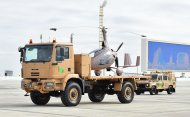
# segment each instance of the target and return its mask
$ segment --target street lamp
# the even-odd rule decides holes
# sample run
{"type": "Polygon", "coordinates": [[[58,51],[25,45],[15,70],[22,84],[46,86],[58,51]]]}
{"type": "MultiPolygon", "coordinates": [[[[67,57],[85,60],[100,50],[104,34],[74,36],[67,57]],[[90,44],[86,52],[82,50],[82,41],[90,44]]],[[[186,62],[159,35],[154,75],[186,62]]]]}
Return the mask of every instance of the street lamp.
{"type": "Polygon", "coordinates": [[[139,36],[143,38],[146,38],[148,36],[140,34],[133,32],[125,31],[128,33],[133,34],[139,36]]]}

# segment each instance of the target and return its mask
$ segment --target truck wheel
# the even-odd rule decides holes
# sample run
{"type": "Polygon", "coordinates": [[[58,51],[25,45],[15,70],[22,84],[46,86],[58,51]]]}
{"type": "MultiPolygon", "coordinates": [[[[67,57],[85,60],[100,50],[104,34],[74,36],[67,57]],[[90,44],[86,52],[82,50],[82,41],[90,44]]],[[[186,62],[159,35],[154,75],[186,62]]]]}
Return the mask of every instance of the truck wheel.
{"type": "Polygon", "coordinates": [[[174,93],[173,92],[173,86],[169,86],[168,90],[167,88],[167,93],[170,94],[174,93]]]}
{"type": "Polygon", "coordinates": [[[31,99],[34,104],[39,105],[44,105],[48,103],[50,99],[50,95],[48,94],[43,94],[37,91],[32,91],[30,94],[31,99]]]}
{"type": "Polygon", "coordinates": [[[117,95],[119,100],[121,103],[131,103],[134,97],[134,92],[133,85],[129,82],[125,82],[127,83],[124,83],[120,92],[119,91],[117,95]]]}
{"type": "Polygon", "coordinates": [[[140,88],[137,88],[136,92],[135,90],[136,95],[140,95],[141,93],[141,92],[140,88]]]}
{"type": "Polygon", "coordinates": [[[62,103],[66,106],[75,106],[79,104],[80,102],[82,93],[81,88],[78,83],[73,82],[69,82],[66,86],[65,89],[66,90],[62,92],[62,96],[61,97],[62,103]]]}
{"type": "Polygon", "coordinates": [[[100,102],[104,99],[105,95],[104,93],[96,93],[96,92],[92,90],[88,92],[88,96],[91,101],[94,102],[100,102]]]}
{"type": "Polygon", "coordinates": [[[150,95],[157,95],[158,94],[158,90],[157,90],[156,86],[152,86],[149,92],[150,92],[150,95]]]}

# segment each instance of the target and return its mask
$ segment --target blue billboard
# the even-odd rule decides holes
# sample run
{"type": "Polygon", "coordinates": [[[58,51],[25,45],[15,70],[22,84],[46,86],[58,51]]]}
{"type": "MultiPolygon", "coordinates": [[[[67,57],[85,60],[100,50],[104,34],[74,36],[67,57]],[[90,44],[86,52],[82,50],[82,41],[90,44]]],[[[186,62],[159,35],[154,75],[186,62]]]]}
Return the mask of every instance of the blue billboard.
{"type": "Polygon", "coordinates": [[[147,42],[148,50],[147,48],[148,54],[147,53],[148,62],[148,70],[170,70],[177,71],[175,70],[185,71],[190,70],[190,45],[178,44],[162,42],[150,41],[147,42]]]}

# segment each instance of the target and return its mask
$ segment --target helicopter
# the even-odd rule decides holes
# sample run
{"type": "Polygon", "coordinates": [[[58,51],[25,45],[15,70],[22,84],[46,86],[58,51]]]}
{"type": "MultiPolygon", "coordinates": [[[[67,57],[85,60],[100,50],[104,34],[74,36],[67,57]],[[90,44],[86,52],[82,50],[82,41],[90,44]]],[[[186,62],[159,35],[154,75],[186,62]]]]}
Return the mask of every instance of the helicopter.
{"type": "Polygon", "coordinates": [[[102,27],[103,40],[104,40],[102,44],[102,48],[97,49],[90,52],[89,55],[94,54],[91,58],[91,69],[94,70],[96,76],[99,76],[101,74],[101,70],[103,69],[107,69],[107,71],[110,71],[112,69],[116,69],[116,73],[118,76],[122,74],[122,70],[123,69],[125,68],[132,67],[136,67],[140,65],[140,56],[137,56],[136,63],[136,65],[131,65],[131,59],[129,54],[127,53],[125,53],[124,60],[124,64],[123,66],[119,66],[119,62],[118,60],[117,53],[123,45],[123,42],[119,45],[116,51],[115,51],[109,47],[107,40],[107,32],[105,27],[102,27]],[[114,62],[115,62],[115,67],[111,67],[114,62]]]}
{"type": "Polygon", "coordinates": [[[100,70],[108,68],[115,62],[115,67],[119,67],[117,53],[119,51],[123,44],[123,42],[119,45],[116,51],[115,51],[109,47],[107,40],[106,32],[107,34],[107,32],[105,27],[102,27],[103,40],[104,40],[102,44],[102,48],[97,49],[90,52],[89,55],[94,54],[93,58],[92,56],[91,59],[91,69],[94,70],[96,75],[100,75],[101,71],[100,70]]]}

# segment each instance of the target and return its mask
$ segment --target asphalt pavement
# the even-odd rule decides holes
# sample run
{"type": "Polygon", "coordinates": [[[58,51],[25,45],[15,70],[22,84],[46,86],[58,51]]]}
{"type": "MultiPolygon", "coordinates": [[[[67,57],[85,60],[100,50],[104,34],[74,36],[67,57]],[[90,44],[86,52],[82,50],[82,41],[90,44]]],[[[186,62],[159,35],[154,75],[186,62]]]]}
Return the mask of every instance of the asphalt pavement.
{"type": "Polygon", "coordinates": [[[32,103],[29,97],[24,96],[25,92],[20,89],[20,80],[12,80],[0,80],[0,117],[145,117],[143,116],[152,117],[186,117],[190,116],[190,81],[188,78],[187,80],[183,79],[177,81],[177,86],[175,94],[169,95],[165,92],[160,93],[157,95],[150,96],[148,92],[142,95],[135,95],[133,102],[129,104],[121,104],[118,100],[116,95],[106,95],[104,100],[100,103],[94,103],[89,100],[87,95],[82,96],[82,99],[79,105],[75,107],[65,107],[62,103],[60,98],[56,98],[52,97],[47,105],[43,106],[37,106],[32,103]]]}

